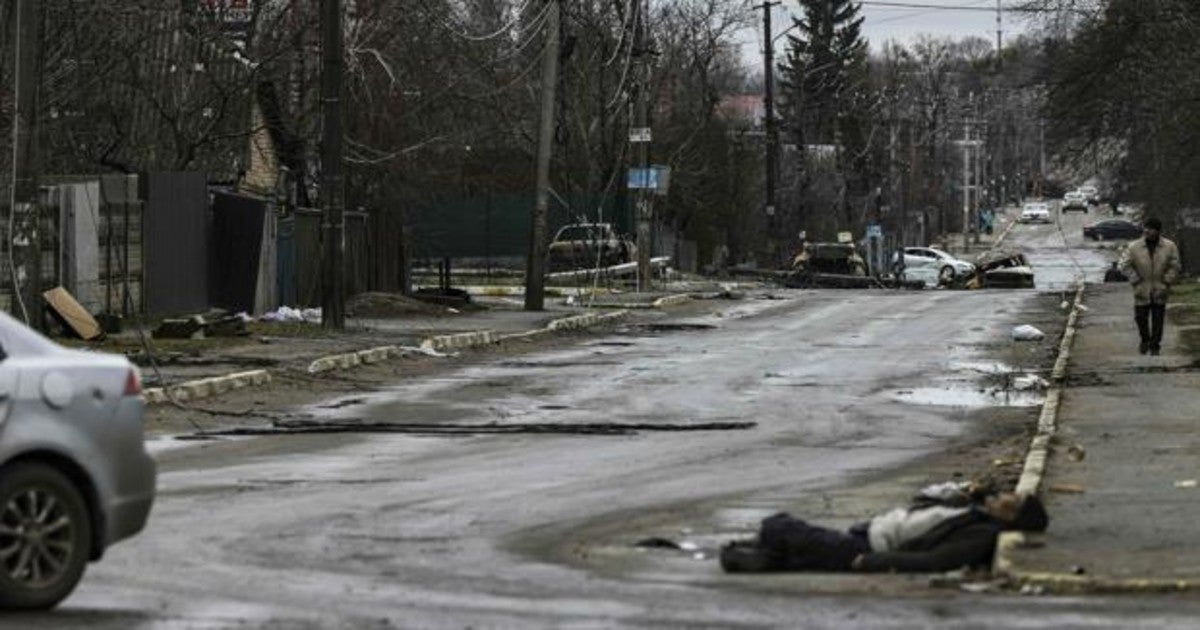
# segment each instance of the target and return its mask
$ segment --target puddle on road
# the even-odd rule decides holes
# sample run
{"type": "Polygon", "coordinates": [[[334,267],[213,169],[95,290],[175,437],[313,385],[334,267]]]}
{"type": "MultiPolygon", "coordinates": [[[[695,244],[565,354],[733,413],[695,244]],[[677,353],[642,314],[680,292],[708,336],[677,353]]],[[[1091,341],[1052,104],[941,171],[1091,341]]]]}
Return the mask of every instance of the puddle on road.
{"type": "Polygon", "coordinates": [[[952,369],[959,370],[972,371],[990,375],[1000,375],[1014,373],[1016,370],[1010,366],[1001,362],[961,362],[953,364],[952,369]]]}
{"type": "Polygon", "coordinates": [[[893,393],[891,398],[900,402],[919,405],[975,408],[996,407],[1035,407],[1044,403],[1044,396],[1040,393],[993,389],[987,389],[937,388],[931,387],[900,390],[893,393]]]}

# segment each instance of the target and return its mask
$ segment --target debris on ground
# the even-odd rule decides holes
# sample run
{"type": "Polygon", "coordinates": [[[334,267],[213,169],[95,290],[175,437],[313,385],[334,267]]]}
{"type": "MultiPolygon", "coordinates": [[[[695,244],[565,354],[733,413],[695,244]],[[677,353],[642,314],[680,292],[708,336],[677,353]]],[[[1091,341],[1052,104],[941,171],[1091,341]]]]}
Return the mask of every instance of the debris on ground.
{"type": "Polygon", "coordinates": [[[66,289],[60,286],[44,292],[43,297],[53,316],[65,330],[86,341],[99,340],[105,336],[105,332],[97,321],[66,289]]]}
{"type": "Polygon", "coordinates": [[[1020,589],[1019,594],[1023,596],[1039,596],[1044,595],[1046,591],[1044,586],[1031,584],[1026,584],[1020,589]]]}
{"type": "Polygon", "coordinates": [[[1040,376],[1039,375],[1023,375],[1015,377],[1012,382],[1012,389],[1018,391],[1041,391],[1046,389],[1049,385],[1048,381],[1040,376]]]}
{"type": "Polygon", "coordinates": [[[1048,491],[1067,494],[1081,494],[1085,492],[1085,488],[1081,484],[1065,483],[1057,483],[1049,486],[1048,491]]]}
{"type": "Polygon", "coordinates": [[[1086,456],[1086,452],[1084,448],[1077,444],[1074,444],[1067,449],[1067,456],[1070,461],[1078,463],[1084,460],[1086,456]]]}
{"type": "Polygon", "coordinates": [[[1198,481],[1195,479],[1188,479],[1184,480],[1179,480],[1174,483],[1174,487],[1182,489],[1192,488],[1196,488],[1198,485],[1198,481]]]}
{"type": "Polygon", "coordinates": [[[187,318],[162,320],[157,328],[152,332],[152,336],[156,339],[204,339],[206,322],[202,316],[196,315],[187,318]]]}
{"type": "Polygon", "coordinates": [[[240,337],[249,335],[246,325],[249,318],[245,313],[240,313],[235,315],[225,316],[212,321],[207,322],[204,329],[206,336],[213,337],[240,337]]]}
{"type": "Polygon", "coordinates": [[[370,292],[357,295],[348,301],[346,308],[347,315],[357,318],[390,317],[409,315],[441,315],[449,313],[451,309],[446,306],[431,303],[401,294],[380,292],[370,292]]]}
{"type": "Polygon", "coordinates": [[[322,318],[322,310],[319,308],[300,309],[287,306],[282,306],[277,309],[264,314],[258,319],[265,322],[320,323],[322,318]]]}
{"type": "Polygon", "coordinates": [[[636,542],[634,546],[641,548],[654,548],[665,549],[682,550],[682,547],[677,543],[671,540],[661,537],[650,537],[636,542]]]}
{"type": "Polygon", "coordinates": [[[1042,331],[1035,327],[1030,325],[1019,325],[1013,329],[1012,334],[1013,341],[1039,341],[1044,339],[1045,335],[1042,331]]]}

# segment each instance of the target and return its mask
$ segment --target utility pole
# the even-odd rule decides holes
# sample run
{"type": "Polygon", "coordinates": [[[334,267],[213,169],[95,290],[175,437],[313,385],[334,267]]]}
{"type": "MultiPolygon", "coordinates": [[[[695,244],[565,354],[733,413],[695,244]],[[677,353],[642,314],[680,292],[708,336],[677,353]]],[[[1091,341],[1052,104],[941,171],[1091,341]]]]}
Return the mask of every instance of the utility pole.
{"type": "Polygon", "coordinates": [[[322,324],[324,329],[339,330],[344,328],[345,285],[344,280],[344,205],[342,96],[344,75],[342,13],[342,0],[321,0],[322,58],[321,90],[323,135],[321,160],[323,213],[322,222],[323,253],[322,324]]]}
{"type": "Polygon", "coordinates": [[[14,18],[14,110],[12,136],[12,164],[9,217],[11,230],[9,237],[12,311],[35,329],[44,329],[41,289],[40,212],[38,196],[36,160],[39,69],[41,35],[40,0],[16,0],[14,18]]]}
{"type": "Polygon", "coordinates": [[[962,191],[963,198],[962,217],[963,222],[962,229],[962,235],[964,250],[966,250],[968,243],[969,216],[970,212],[971,168],[970,150],[971,136],[971,120],[964,120],[964,138],[962,142],[963,155],[962,191]]]}
{"type": "Polygon", "coordinates": [[[776,213],[776,183],[778,172],[778,129],[774,105],[774,36],[772,26],[772,8],[782,3],[777,1],[764,0],[762,4],[754,8],[763,10],[764,72],[764,122],[766,135],[765,142],[765,187],[764,208],[767,218],[767,243],[770,265],[773,269],[778,263],[776,213]]]}
{"type": "MultiPolygon", "coordinates": [[[[642,292],[651,289],[651,197],[652,191],[648,189],[649,181],[649,142],[639,142],[637,153],[637,164],[644,180],[640,181],[635,194],[635,202],[637,222],[636,242],[637,248],[637,291],[642,292]]],[[[649,128],[648,112],[650,54],[646,39],[645,19],[647,12],[641,0],[634,0],[635,20],[635,42],[634,47],[638,60],[640,74],[638,96],[636,107],[636,128],[645,130],[649,128]]]]}
{"type": "Polygon", "coordinates": [[[1002,45],[1003,41],[1002,0],[997,0],[996,5],[996,23],[997,27],[996,34],[997,38],[996,43],[996,62],[995,67],[998,73],[1002,65],[1002,45]]]}
{"type": "Polygon", "coordinates": [[[541,311],[544,307],[544,295],[548,210],[550,186],[550,173],[556,113],[556,91],[558,79],[560,16],[561,7],[560,0],[548,0],[550,4],[546,25],[541,92],[541,110],[536,179],[536,196],[531,221],[531,231],[525,281],[525,311],[541,311]]]}

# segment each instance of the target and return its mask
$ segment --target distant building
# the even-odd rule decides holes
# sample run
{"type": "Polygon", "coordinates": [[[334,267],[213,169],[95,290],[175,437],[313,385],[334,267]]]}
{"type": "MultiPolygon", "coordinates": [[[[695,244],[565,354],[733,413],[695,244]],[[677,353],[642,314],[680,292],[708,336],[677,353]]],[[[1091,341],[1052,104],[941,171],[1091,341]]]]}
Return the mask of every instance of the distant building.
{"type": "Polygon", "coordinates": [[[750,95],[740,95],[728,96],[722,99],[717,107],[718,114],[723,118],[740,126],[745,126],[755,129],[761,129],[765,120],[763,99],[761,95],[754,94],[750,95]]]}

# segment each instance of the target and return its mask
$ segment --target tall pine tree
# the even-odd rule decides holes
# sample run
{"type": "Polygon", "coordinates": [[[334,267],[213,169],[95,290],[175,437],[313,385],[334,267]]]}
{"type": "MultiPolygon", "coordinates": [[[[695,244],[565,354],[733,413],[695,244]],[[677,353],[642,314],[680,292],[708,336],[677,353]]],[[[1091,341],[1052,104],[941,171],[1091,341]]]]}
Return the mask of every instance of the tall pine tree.
{"type": "Polygon", "coordinates": [[[861,34],[860,5],[850,0],[797,0],[803,16],[793,20],[795,34],[787,36],[789,44],[785,60],[780,66],[783,124],[800,150],[797,177],[797,220],[799,228],[827,233],[834,229],[853,229],[856,222],[849,197],[863,195],[868,179],[864,147],[868,141],[865,132],[867,67],[867,45],[861,34]],[[837,147],[834,179],[820,178],[815,174],[806,145],[832,145],[837,147]],[[835,209],[835,214],[812,215],[805,210],[810,207],[835,209]],[[837,190],[832,198],[817,190],[837,190]]]}
{"type": "Polygon", "coordinates": [[[797,134],[797,138],[808,144],[836,144],[838,130],[837,119],[853,111],[865,81],[867,45],[861,34],[862,19],[859,6],[850,0],[797,0],[804,16],[793,20],[796,34],[788,36],[789,45],[785,61],[780,67],[785,121],[797,134]]]}

